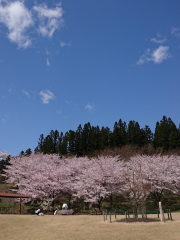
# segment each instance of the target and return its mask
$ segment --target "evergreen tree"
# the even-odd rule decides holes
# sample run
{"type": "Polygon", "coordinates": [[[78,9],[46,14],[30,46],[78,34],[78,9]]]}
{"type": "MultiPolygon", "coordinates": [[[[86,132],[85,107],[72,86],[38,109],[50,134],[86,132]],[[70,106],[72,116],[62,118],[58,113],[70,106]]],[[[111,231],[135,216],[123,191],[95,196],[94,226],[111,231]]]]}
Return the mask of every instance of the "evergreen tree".
{"type": "Polygon", "coordinates": [[[144,129],[141,129],[141,135],[142,145],[148,145],[152,144],[153,140],[153,134],[150,128],[148,128],[150,127],[146,125],[144,129]]]}
{"type": "Polygon", "coordinates": [[[113,144],[112,133],[108,127],[104,128],[106,127],[102,127],[100,133],[100,138],[99,136],[100,142],[100,150],[103,150],[113,146],[113,144]]]}
{"type": "Polygon", "coordinates": [[[165,116],[164,115],[161,121],[156,123],[156,125],[154,137],[154,146],[155,148],[162,147],[164,151],[165,150],[169,150],[174,149],[180,146],[179,141],[179,132],[175,125],[171,119],[171,118],[166,119],[168,118],[165,116]]]}
{"type": "Polygon", "coordinates": [[[59,138],[57,144],[58,153],[61,157],[62,155],[62,151],[63,137],[63,132],[61,132],[59,136],[59,138]]]}
{"type": "Polygon", "coordinates": [[[67,131],[68,146],[68,153],[71,154],[75,154],[75,145],[76,147],[75,140],[75,132],[71,130],[70,129],[68,133],[67,131]]]}
{"type": "Polygon", "coordinates": [[[50,135],[52,139],[53,143],[53,146],[52,153],[57,153],[58,152],[57,145],[59,137],[59,133],[56,129],[55,131],[51,130],[50,135]]]}
{"type": "Polygon", "coordinates": [[[91,129],[89,136],[89,152],[94,152],[95,150],[99,150],[99,141],[100,131],[99,126],[96,127],[92,126],[91,129]]]}
{"type": "Polygon", "coordinates": [[[63,137],[61,147],[61,153],[62,155],[66,155],[68,152],[68,133],[67,131],[63,137]]]}
{"type": "Polygon", "coordinates": [[[44,141],[44,136],[45,135],[41,134],[38,142],[38,150],[39,152],[43,152],[44,150],[44,143],[45,139],[44,141]]]}
{"type": "Polygon", "coordinates": [[[44,141],[43,152],[45,154],[49,154],[53,153],[53,140],[51,136],[49,135],[47,135],[44,141]]]}
{"type": "Polygon", "coordinates": [[[133,145],[138,145],[138,146],[142,145],[141,131],[140,128],[139,123],[134,121],[130,121],[128,125],[128,131],[127,129],[128,137],[128,144],[133,145]]]}
{"type": "Polygon", "coordinates": [[[22,156],[24,155],[24,151],[21,151],[19,155],[22,156]]]}
{"type": "Polygon", "coordinates": [[[86,155],[90,149],[89,148],[89,137],[91,130],[91,126],[89,122],[88,123],[84,125],[82,133],[82,147],[83,155],[86,155]]]}
{"type": "Polygon", "coordinates": [[[127,144],[127,129],[126,122],[123,123],[121,119],[120,118],[119,122],[115,122],[113,131],[112,135],[113,141],[113,146],[116,147],[120,147],[127,144]]]}
{"type": "Polygon", "coordinates": [[[26,157],[27,155],[31,155],[32,153],[32,151],[29,147],[25,152],[26,157]]]}
{"type": "Polygon", "coordinates": [[[75,150],[76,154],[78,157],[83,155],[83,151],[82,140],[82,128],[81,124],[80,124],[77,129],[75,133],[75,150]]]}

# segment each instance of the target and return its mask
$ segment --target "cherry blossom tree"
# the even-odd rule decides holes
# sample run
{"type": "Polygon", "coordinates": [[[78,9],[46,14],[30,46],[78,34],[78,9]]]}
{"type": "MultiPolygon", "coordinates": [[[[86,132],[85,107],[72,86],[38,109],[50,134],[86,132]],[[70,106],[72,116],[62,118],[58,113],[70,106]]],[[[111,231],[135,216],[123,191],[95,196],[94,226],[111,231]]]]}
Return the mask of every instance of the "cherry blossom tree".
{"type": "Polygon", "coordinates": [[[64,194],[68,194],[70,200],[72,196],[76,198],[83,198],[85,202],[89,203],[90,205],[95,204],[100,208],[105,197],[110,196],[113,194],[117,195],[122,194],[129,199],[130,199],[137,209],[138,204],[145,201],[147,197],[151,194],[156,197],[156,201],[159,201],[165,189],[180,194],[180,157],[174,156],[156,156],[138,155],[131,157],[129,161],[123,161],[119,156],[113,157],[105,156],[100,156],[96,158],[81,157],[61,158],[57,155],[32,154],[29,156],[19,156],[18,158],[10,160],[10,164],[6,170],[7,183],[12,183],[18,186],[18,193],[31,195],[33,199],[45,199],[51,203],[53,203],[54,199],[64,194]]]}
{"type": "Polygon", "coordinates": [[[158,155],[158,156],[137,155],[130,158],[130,160],[126,162],[126,165],[124,169],[123,180],[124,184],[123,185],[124,195],[129,197],[132,201],[135,206],[136,212],[138,206],[140,202],[144,202],[150,193],[155,197],[157,204],[161,199],[162,194],[165,189],[178,194],[178,190],[180,171],[180,158],[176,156],[162,156],[158,155]],[[129,195],[125,194],[129,192],[129,195]]]}
{"type": "Polygon", "coordinates": [[[11,160],[11,164],[6,171],[6,174],[8,178],[6,182],[9,183],[14,183],[18,188],[18,193],[24,194],[28,194],[32,196],[32,199],[40,198],[44,198],[46,197],[54,199],[58,196],[62,195],[64,193],[68,192],[71,187],[70,184],[71,184],[69,174],[67,168],[65,159],[60,159],[58,155],[31,154],[30,156],[20,157],[16,158],[15,160],[11,160]]]}
{"type": "Polygon", "coordinates": [[[100,209],[102,203],[105,197],[111,194],[120,194],[121,192],[121,187],[120,183],[121,179],[121,175],[123,171],[124,162],[123,161],[118,159],[120,157],[104,157],[100,156],[102,157],[94,158],[90,159],[88,163],[88,167],[83,168],[81,172],[76,178],[76,183],[74,186],[74,191],[77,193],[73,196],[79,197],[83,197],[84,201],[90,203],[91,207],[93,203],[98,204],[98,208],[100,209]]]}

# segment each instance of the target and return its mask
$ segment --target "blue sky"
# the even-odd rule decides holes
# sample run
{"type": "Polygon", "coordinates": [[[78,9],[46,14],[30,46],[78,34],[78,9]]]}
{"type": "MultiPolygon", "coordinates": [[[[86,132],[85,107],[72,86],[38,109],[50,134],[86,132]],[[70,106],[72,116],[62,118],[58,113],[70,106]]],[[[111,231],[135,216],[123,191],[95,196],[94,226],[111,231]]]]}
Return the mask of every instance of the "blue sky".
{"type": "Polygon", "coordinates": [[[180,114],[179,110],[180,98],[179,90],[180,86],[180,0],[156,0],[76,0],[48,1],[44,0],[28,1],[0,0],[0,150],[15,155],[28,148],[34,149],[37,145],[38,138],[42,133],[46,136],[52,130],[57,130],[64,133],[69,130],[76,130],[79,124],[90,122],[92,126],[109,127],[112,131],[115,121],[121,119],[127,123],[131,120],[137,121],[142,129],[147,124],[154,133],[156,122],[161,120],[164,115],[171,118],[178,127],[180,122],[180,114]]]}

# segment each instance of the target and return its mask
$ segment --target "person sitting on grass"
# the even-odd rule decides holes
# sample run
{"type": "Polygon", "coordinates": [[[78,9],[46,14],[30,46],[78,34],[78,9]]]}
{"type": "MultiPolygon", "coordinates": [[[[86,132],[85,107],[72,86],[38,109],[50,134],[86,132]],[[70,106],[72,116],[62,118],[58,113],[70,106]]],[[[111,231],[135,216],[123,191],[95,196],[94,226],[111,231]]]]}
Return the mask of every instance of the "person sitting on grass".
{"type": "Polygon", "coordinates": [[[56,209],[54,213],[54,215],[57,215],[57,213],[59,210],[56,206],[56,209]]]}
{"type": "Polygon", "coordinates": [[[35,212],[36,215],[40,216],[44,216],[43,212],[42,214],[42,209],[37,209],[35,212]]]}

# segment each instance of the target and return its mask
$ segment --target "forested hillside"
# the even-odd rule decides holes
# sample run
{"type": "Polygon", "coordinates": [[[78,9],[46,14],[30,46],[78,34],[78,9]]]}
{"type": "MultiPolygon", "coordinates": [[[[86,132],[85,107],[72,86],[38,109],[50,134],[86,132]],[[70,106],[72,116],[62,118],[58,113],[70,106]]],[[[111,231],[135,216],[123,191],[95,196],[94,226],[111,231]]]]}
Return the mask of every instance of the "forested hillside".
{"type": "MultiPolygon", "coordinates": [[[[132,146],[131,151],[135,153],[140,151],[143,153],[157,153],[160,149],[165,152],[170,151],[178,150],[180,147],[180,128],[177,128],[173,121],[165,116],[163,116],[162,120],[156,123],[156,126],[154,134],[151,130],[146,124],[144,128],[140,128],[139,123],[135,121],[131,121],[127,124],[120,119],[119,121],[114,123],[113,131],[111,131],[109,127],[105,127],[93,126],[88,122],[83,127],[80,125],[78,126],[76,131],[72,130],[67,131],[66,133],[60,132],[57,130],[53,130],[45,137],[42,133],[40,136],[37,147],[34,150],[35,153],[39,152],[47,154],[55,153],[61,156],[66,154],[81,156],[94,154],[100,151],[109,151],[116,150],[122,147],[126,146],[126,148],[122,148],[127,150],[128,146],[132,146]]],[[[24,155],[31,154],[31,149],[30,148],[25,151],[23,151],[19,154],[24,155]]]]}

